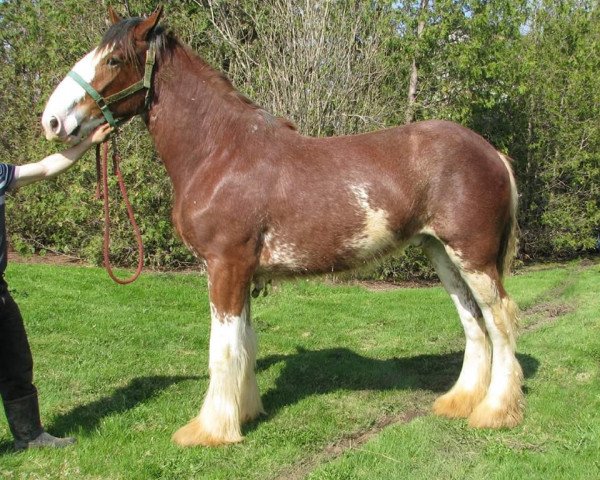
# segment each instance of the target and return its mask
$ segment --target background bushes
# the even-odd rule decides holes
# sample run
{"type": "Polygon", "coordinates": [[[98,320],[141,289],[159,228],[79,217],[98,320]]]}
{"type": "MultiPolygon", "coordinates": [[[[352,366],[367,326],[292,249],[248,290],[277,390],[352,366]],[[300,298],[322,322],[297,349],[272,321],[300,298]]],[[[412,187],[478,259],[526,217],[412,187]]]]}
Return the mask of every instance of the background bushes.
{"type": "MultiPolygon", "coordinates": [[[[520,190],[521,257],[524,261],[567,258],[594,251],[600,232],[600,15],[597,1],[455,0],[403,2],[381,1],[213,0],[166,2],[165,23],[205,58],[228,74],[237,88],[274,114],[290,118],[304,134],[321,136],[362,132],[422,119],[439,118],[454,120],[476,130],[513,159],[520,190]]],[[[2,112],[0,135],[0,162],[21,163],[38,160],[61,147],[43,141],[39,121],[46,99],[71,66],[98,42],[105,27],[106,8],[109,3],[123,15],[151,12],[156,5],[154,1],[97,2],[88,0],[30,1],[8,0],[0,3],[0,108],[2,112]]],[[[8,199],[8,221],[12,247],[23,253],[50,251],[71,255],[96,263],[101,262],[102,210],[93,197],[96,170],[91,152],[74,168],[54,181],[28,186],[8,199]]],[[[127,184],[144,237],[147,265],[172,268],[195,263],[175,235],[170,222],[171,185],[141,122],[136,119],[124,129],[120,142],[127,184]]],[[[133,263],[134,244],[121,209],[114,213],[113,253],[116,263],[133,263]]],[[[404,272],[429,274],[422,257],[412,252],[407,258],[386,260],[374,275],[401,279],[404,272]]]]}

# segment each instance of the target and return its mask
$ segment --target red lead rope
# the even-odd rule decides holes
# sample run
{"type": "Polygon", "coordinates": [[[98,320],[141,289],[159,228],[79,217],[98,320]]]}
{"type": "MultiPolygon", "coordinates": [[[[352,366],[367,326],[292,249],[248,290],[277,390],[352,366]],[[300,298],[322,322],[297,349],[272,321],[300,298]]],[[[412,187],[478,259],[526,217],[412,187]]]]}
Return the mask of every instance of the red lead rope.
{"type": "Polygon", "coordinates": [[[108,274],[116,283],[123,284],[128,284],[134,282],[139,276],[143,267],[143,244],[140,230],[135,220],[133,210],[129,201],[120,166],[121,157],[117,149],[115,140],[113,136],[112,144],[113,148],[113,171],[117,178],[122,197],[126,205],[129,220],[133,228],[135,234],[138,250],[138,265],[134,274],[130,277],[126,279],[120,279],[116,277],[112,270],[109,251],[110,243],[110,217],[108,183],[108,142],[103,142],[102,166],[100,163],[100,145],[97,145],[96,152],[97,180],[96,198],[100,198],[100,183],[102,183],[103,189],[104,211],[105,218],[104,241],[104,246],[103,250],[104,258],[104,264],[108,274]]]}

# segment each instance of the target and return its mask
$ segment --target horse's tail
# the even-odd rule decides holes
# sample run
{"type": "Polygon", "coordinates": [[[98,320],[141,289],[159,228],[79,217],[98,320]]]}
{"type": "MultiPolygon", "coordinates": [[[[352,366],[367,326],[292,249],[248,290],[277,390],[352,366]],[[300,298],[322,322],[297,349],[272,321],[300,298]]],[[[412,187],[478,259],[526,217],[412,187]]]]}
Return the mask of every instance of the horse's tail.
{"type": "Polygon", "coordinates": [[[497,261],[497,268],[500,275],[502,277],[509,272],[517,252],[518,244],[518,234],[519,230],[517,220],[518,198],[518,192],[510,158],[499,152],[498,153],[508,172],[510,180],[511,198],[509,220],[504,229],[502,235],[499,253],[497,261]]]}

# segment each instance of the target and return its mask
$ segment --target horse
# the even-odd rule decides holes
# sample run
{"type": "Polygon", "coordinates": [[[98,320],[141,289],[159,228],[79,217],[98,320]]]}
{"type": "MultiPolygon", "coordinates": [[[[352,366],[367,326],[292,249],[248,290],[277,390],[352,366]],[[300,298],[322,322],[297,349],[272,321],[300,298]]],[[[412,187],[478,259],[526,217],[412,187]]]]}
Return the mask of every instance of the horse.
{"type": "Polygon", "coordinates": [[[188,248],[206,263],[211,317],[209,352],[210,382],[198,415],[172,435],[173,441],[180,446],[212,446],[242,441],[242,425],[264,414],[255,373],[257,342],[250,318],[251,288],[259,289],[267,280],[353,270],[410,245],[420,246],[431,261],[443,285],[454,303],[466,337],[462,369],[454,386],[433,403],[434,414],[452,418],[467,418],[470,426],[478,428],[511,428],[523,419],[522,370],[514,354],[518,309],[503,286],[503,277],[515,255],[517,240],[517,188],[509,159],[473,131],[449,121],[425,121],[363,134],[322,138],[304,136],[288,121],[270,114],[236,90],[231,82],[160,24],[162,6],[148,16],[123,19],[109,8],[110,25],[99,45],[80,60],[50,96],[41,120],[47,139],[74,144],[103,122],[119,123],[140,114],[174,187],[172,219],[176,231],[188,248]]]}

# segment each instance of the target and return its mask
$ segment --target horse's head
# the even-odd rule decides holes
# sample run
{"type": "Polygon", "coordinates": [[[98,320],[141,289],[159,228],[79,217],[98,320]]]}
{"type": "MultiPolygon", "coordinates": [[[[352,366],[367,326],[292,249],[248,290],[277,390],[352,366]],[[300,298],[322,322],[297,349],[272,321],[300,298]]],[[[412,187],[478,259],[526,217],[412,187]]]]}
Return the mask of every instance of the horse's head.
{"type": "Polygon", "coordinates": [[[76,144],[88,135],[91,130],[105,122],[117,124],[143,112],[145,106],[152,73],[153,50],[150,46],[163,9],[159,6],[147,19],[138,18],[122,19],[109,7],[109,16],[112,24],[102,39],[100,45],[79,61],[57,87],[49,99],[42,117],[42,124],[47,139],[76,144]]]}

